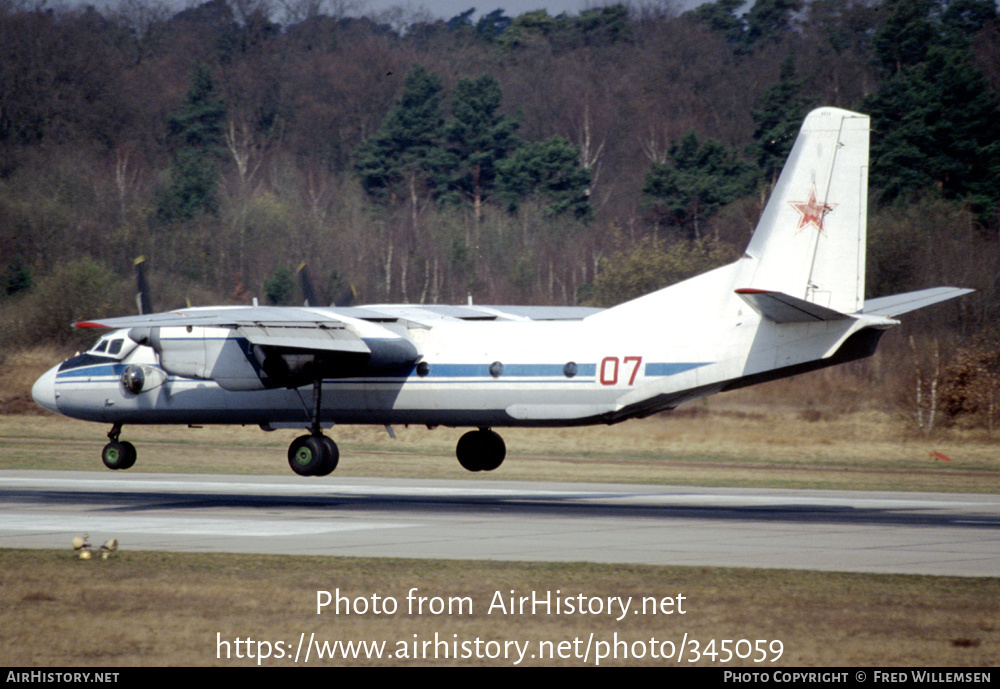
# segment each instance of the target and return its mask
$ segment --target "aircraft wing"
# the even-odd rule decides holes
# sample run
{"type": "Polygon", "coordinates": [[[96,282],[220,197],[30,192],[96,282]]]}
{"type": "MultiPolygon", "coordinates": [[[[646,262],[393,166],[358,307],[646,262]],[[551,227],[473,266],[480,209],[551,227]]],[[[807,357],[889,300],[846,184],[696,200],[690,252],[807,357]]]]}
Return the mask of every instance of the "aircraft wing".
{"type": "Polygon", "coordinates": [[[374,322],[400,321],[421,326],[429,327],[449,321],[552,321],[579,320],[603,310],[599,308],[574,306],[505,306],[483,305],[430,305],[408,304],[378,304],[374,305],[330,309],[336,313],[374,322]]]}
{"type": "Polygon", "coordinates": [[[328,340],[350,341],[349,334],[358,339],[395,339],[403,337],[378,323],[325,309],[286,307],[198,307],[156,314],[90,320],[76,323],[76,327],[121,329],[163,327],[185,327],[236,328],[244,332],[251,341],[278,346],[310,347],[292,343],[302,338],[314,342],[319,349],[337,348],[324,343],[328,340]]]}
{"type": "Polygon", "coordinates": [[[327,325],[341,323],[357,325],[363,322],[373,324],[402,321],[431,325],[446,320],[471,321],[527,321],[580,320],[602,310],[598,308],[567,306],[516,306],[380,304],[367,306],[311,308],[305,307],[242,306],[220,307],[197,307],[155,314],[89,320],[76,323],[77,328],[127,328],[149,326],[179,326],[234,327],[259,323],[308,324],[327,325]]]}
{"type": "Polygon", "coordinates": [[[344,318],[317,309],[286,307],[247,306],[235,306],[231,307],[196,307],[161,313],[89,320],[76,323],[75,327],[86,328],[109,328],[114,329],[157,326],[161,327],[184,326],[209,327],[235,327],[265,322],[272,323],[325,324],[345,322],[344,318]]]}
{"type": "Polygon", "coordinates": [[[348,377],[398,372],[417,363],[421,355],[408,330],[413,327],[429,328],[444,322],[580,320],[600,310],[586,307],[562,307],[381,304],[355,307],[293,307],[247,306],[197,307],[162,313],[82,321],[75,324],[79,328],[127,329],[132,340],[154,348],[164,369],[178,375],[214,379],[233,390],[240,385],[255,385],[258,378],[214,363],[225,359],[203,354],[208,350],[193,343],[204,338],[195,328],[213,328],[230,330],[227,341],[249,343],[249,348],[241,344],[242,357],[255,359],[255,365],[266,374],[265,385],[298,385],[317,372],[326,377],[348,377]]]}
{"type": "MultiPolygon", "coordinates": [[[[192,345],[204,337],[196,331],[192,335],[190,328],[215,328],[235,331],[226,339],[246,341],[261,368],[275,382],[290,385],[297,384],[316,371],[329,378],[396,370],[415,364],[421,356],[411,338],[386,325],[336,313],[327,308],[256,307],[218,307],[181,309],[173,312],[84,321],[77,323],[77,327],[127,329],[131,338],[137,342],[151,346],[159,356],[161,364],[168,372],[196,377],[220,379],[217,354],[206,357],[204,348],[192,345]]],[[[229,386],[238,384],[227,380],[229,386]]]]}

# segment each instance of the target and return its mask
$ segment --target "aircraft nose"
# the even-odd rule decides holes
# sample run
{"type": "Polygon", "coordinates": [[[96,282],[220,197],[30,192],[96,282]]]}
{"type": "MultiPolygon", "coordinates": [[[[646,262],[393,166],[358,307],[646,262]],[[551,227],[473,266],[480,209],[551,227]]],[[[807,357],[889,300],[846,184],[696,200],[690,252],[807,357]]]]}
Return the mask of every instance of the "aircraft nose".
{"type": "Polygon", "coordinates": [[[37,404],[52,412],[59,413],[57,402],[57,396],[55,390],[55,383],[58,366],[50,369],[35,382],[32,388],[32,397],[37,404]]]}

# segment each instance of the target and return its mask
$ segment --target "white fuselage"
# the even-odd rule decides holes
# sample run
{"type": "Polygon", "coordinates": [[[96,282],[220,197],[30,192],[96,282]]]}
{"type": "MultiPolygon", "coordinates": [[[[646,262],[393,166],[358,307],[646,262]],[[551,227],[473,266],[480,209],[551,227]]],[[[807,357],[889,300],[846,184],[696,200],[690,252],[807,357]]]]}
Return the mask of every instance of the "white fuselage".
{"type": "MultiPolygon", "coordinates": [[[[776,326],[731,297],[722,315],[692,320],[609,318],[606,312],[578,320],[544,321],[476,321],[444,320],[432,326],[413,327],[407,332],[421,355],[417,365],[364,377],[325,379],[322,386],[321,422],[325,423],[416,424],[459,426],[576,425],[613,422],[673,407],[681,402],[716,392],[742,378],[831,356],[849,335],[863,327],[858,320],[776,326]]],[[[307,426],[311,418],[313,387],[228,390],[213,379],[175,375],[164,371],[153,348],[132,343],[123,330],[102,337],[102,341],[125,340],[118,356],[89,351],[54,368],[37,382],[33,394],[44,406],[68,416],[95,421],[134,424],[177,423],[197,424],[218,423],[307,426]],[[139,393],[128,391],[121,378],[130,365],[144,368],[148,382],[139,393]]],[[[221,359],[244,365],[237,331],[195,327],[189,336],[215,342],[206,369],[219,369],[221,359]]]]}

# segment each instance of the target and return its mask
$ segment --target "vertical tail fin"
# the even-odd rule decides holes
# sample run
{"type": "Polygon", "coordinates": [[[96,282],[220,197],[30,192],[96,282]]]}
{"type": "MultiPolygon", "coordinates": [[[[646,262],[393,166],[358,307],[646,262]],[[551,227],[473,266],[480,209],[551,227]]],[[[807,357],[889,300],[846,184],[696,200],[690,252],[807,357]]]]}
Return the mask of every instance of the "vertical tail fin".
{"type": "Polygon", "coordinates": [[[836,108],[820,108],[808,114],[746,252],[757,264],[747,289],[781,292],[844,313],[855,313],[863,308],[864,298],[869,132],[869,117],[836,108]]]}

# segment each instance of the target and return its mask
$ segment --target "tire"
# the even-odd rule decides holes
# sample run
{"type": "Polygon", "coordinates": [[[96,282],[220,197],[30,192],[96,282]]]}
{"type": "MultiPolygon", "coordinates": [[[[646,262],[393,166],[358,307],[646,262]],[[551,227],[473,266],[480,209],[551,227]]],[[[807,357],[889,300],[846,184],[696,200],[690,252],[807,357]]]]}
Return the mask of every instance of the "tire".
{"type": "Polygon", "coordinates": [[[505,458],[506,450],[505,444],[500,435],[486,428],[466,433],[460,439],[456,448],[456,455],[461,466],[470,471],[491,471],[499,467],[505,458]]]}
{"type": "Polygon", "coordinates": [[[506,453],[506,446],[501,436],[492,430],[483,430],[479,432],[482,434],[481,440],[482,452],[480,460],[480,467],[482,471],[492,471],[498,468],[503,463],[506,453]]]}
{"type": "Polygon", "coordinates": [[[105,445],[102,451],[101,458],[106,467],[112,470],[116,470],[127,469],[134,465],[136,458],[136,451],[132,443],[112,441],[105,445]]]}
{"type": "Polygon", "coordinates": [[[309,435],[300,437],[291,443],[288,452],[288,458],[289,464],[293,471],[302,476],[312,476],[317,475],[324,465],[327,456],[326,447],[322,440],[322,436],[318,437],[309,435]]]}
{"type": "Polygon", "coordinates": [[[130,469],[135,464],[137,457],[137,451],[133,444],[127,441],[121,441],[120,444],[124,448],[126,455],[125,460],[119,468],[122,470],[130,469]]]}
{"type": "Polygon", "coordinates": [[[326,436],[320,436],[325,449],[325,461],[315,476],[327,476],[335,470],[339,461],[339,450],[335,442],[330,438],[326,436]]]}

